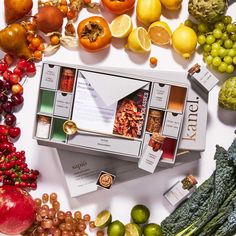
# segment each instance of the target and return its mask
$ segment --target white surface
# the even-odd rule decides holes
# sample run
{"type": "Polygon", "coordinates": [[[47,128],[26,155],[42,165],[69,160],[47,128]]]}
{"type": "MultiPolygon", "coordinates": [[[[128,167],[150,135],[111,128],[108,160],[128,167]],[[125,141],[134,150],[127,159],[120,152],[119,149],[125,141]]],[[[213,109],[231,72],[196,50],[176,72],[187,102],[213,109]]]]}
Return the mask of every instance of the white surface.
{"type": "MultiPolygon", "coordinates": [[[[62,210],[75,210],[79,209],[84,213],[90,213],[93,219],[99,211],[105,209],[109,209],[112,213],[114,220],[119,219],[125,224],[129,222],[130,218],[130,210],[135,204],[140,203],[147,205],[151,211],[150,222],[160,223],[173,209],[163,197],[163,193],[178,180],[188,173],[193,173],[197,178],[200,183],[210,176],[215,167],[215,163],[213,159],[216,143],[228,149],[228,147],[235,136],[233,131],[236,129],[236,112],[231,112],[218,108],[217,102],[219,87],[218,85],[211,91],[209,101],[206,150],[202,155],[202,159],[155,174],[122,184],[114,187],[110,190],[103,190],[86,195],[78,198],[72,199],[69,195],[58,159],[57,151],[54,149],[37,145],[36,141],[32,139],[33,127],[34,123],[39,82],[39,68],[37,75],[33,78],[28,79],[24,86],[24,96],[25,100],[23,108],[16,114],[17,118],[17,122],[22,131],[21,137],[16,144],[17,149],[26,151],[26,158],[30,168],[34,168],[39,170],[41,174],[38,182],[38,186],[37,190],[30,193],[35,197],[39,197],[44,193],[58,192],[62,210]]],[[[197,62],[202,63],[202,57],[197,54],[187,61],[183,59],[168,47],[161,48],[153,45],[151,55],[138,55],[130,52],[126,52],[123,48],[125,40],[114,39],[112,43],[111,47],[99,53],[92,54],[85,52],[81,49],[73,52],[62,48],[55,55],[48,58],[52,61],[56,60],[62,62],[84,64],[94,66],[112,66],[136,68],[140,68],[150,70],[165,70],[180,71],[185,69],[197,62]],[[158,66],[151,69],[148,60],[150,56],[154,56],[158,58],[158,66]]],[[[172,29],[174,29],[187,18],[187,1],[185,0],[180,12],[172,13],[164,11],[161,19],[167,21],[172,29]]],[[[0,1],[1,17],[0,27],[4,28],[3,13],[3,1],[0,1]]],[[[235,16],[236,4],[230,6],[228,13],[235,16]]],[[[84,9],[79,15],[80,20],[86,17],[89,13],[84,9]]],[[[36,12],[37,5],[37,1],[34,0],[34,12],[36,12]]],[[[135,12],[132,12],[133,23],[136,23],[135,18],[135,12]]],[[[110,21],[114,15],[109,14],[106,18],[110,21]]],[[[225,75],[223,77],[227,78],[229,76],[225,75]]],[[[221,78],[220,83],[224,80],[221,78]]]]}

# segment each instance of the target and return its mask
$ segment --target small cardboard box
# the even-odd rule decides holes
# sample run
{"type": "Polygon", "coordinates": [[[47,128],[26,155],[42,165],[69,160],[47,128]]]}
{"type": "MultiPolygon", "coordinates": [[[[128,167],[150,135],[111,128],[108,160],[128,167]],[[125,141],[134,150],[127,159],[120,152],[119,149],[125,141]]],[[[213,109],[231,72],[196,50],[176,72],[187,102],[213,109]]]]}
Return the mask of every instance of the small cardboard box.
{"type": "Polygon", "coordinates": [[[186,79],[186,73],[181,73],[165,72],[165,76],[157,74],[153,75],[147,75],[128,73],[129,70],[123,70],[123,72],[113,71],[106,69],[92,68],[85,66],[78,66],[44,61],[41,78],[40,94],[45,93],[50,93],[53,98],[52,103],[46,106],[48,110],[53,112],[45,113],[40,110],[45,107],[39,95],[38,105],[36,113],[34,137],[37,139],[39,144],[75,151],[90,153],[97,156],[101,155],[110,156],[130,161],[138,161],[143,154],[147,145],[148,137],[152,137],[152,129],[156,129],[150,125],[149,111],[154,110],[161,114],[161,126],[158,131],[165,136],[166,140],[163,145],[168,152],[163,151],[163,157],[160,162],[173,165],[175,161],[176,154],[181,136],[182,125],[184,120],[185,106],[188,101],[188,92],[189,86],[186,79]],[[37,137],[37,116],[42,115],[48,116],[52,121],[48,140],[37,137]],[[69,68],[76,71],[72,88],[68,92],[64,91],[60,91],[60,84],[63,68],[69,68]],[[83,133],[79,133],[72,136],[64,134],[62,124],[68,120],[73,120],[80,129],[90,131],[83,133]],[[49,74],[53,74],[53,83],[42,83],[49,74]],[[126,130],[120,126],[125,126],[127,122],[136,128],[126,130]],[[136,116],[125,113],[131,105],[136,116]],[[164,122],[168,121],[170,124],[170,116],[175,125],[171,127],[164,122]],[[181,90],[180,95],[176,101],[176,89],[181,90]],[[172,152],[167,148],[170,144],[173,145],[172,152]],[[180,82],[171,79],[178,77],[180,82]],[[135,119],[141,119],[133,125],[135,119]],[[152,128],[147,130],[148,124],[152,128]],[[93,115],[90,111],[94,111],[93,115]],[[121,117],[125,114],[125,118],[121,117]],[[50,72],[53,69],[54,73],[50,72]]]}

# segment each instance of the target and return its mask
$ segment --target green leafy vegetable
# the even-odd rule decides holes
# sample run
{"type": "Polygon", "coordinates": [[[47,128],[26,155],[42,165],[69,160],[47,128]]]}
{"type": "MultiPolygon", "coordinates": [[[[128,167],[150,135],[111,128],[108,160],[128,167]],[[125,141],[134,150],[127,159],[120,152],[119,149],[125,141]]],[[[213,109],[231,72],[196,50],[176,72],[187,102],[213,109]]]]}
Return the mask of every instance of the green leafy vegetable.
{"type": "Polygon", "coordinates": [[[226,232],[236,232],[236,173],[235,175],[236,167],[236,141],[235,139],[228,151],[221,147],[217,146],[215,155],[214,157],[216,161],[216,169],[209,179],[204,182],[192,195],[190,198],[181,205],[168,217],[162,222],[163,235],[170,236],[206,236],[213,235],[222,236],[224,235],[229,236],[234,234],[228,233],[226,232]]]}

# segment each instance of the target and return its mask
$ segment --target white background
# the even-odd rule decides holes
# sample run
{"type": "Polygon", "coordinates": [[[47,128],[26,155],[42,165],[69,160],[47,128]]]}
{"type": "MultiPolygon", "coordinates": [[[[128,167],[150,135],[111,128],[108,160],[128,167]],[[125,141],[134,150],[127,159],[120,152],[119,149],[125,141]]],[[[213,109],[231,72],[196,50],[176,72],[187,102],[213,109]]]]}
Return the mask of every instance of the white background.
{"type": "MultiPolygon", "coordinates": [[[[114,220],[119,219],[125,224],[129,222],[130,218],[130,210],[134,205],[139,203],[147,205],[151,211],[150,222],[154,222],[159,223],[173,210],[163,197],[163,193],[178,180],[179,180],[188,173],[193,173],[197,178],[200,183],[210,176],[215,167],[215,163],[213,159],[216,143],[226,148],[228,148],[235,136],[234,131],[236,128],[236,112],[228,111],[219,108],[217,103],[219,88],[218,85],[210,92],[208,114],[207,133],[206,150],[201,154],[201,159],[193,162],[135,180],[127,182],[117,186],[113,186],[111,190],[101,190],[78,198],[72,199],[69,194],[58,158],[57,150],[47,147],[39,146],[36,141],[32,138],[39,84],[40,64],[38,64],[37,73],[34,78],[29,78],[24,85],[24,96],[25,100],[23,108],[16,114],[17,118],[17,122],[22,131],[21,137],[16,144],[17,150],[26,150],[26,158],[30,168],[38,169],[41,174],[38,183],[38,187],[36,191],[31,191],[32,197],[39,197],[44,193],[57,192],[61,203],[62,210],[80,210],[84,213],[90,213],[93,219],[99,211],[107,208],[111,211],[114,220]]],[[[101,52],[92,54],[79,49],[79,51],[72,51],[62,48],[55,55],[48,58],[49,60],[77,64],[83,64],[93,66],[110,66],[125,67],[152,70],[162,70],[181,71],[185,70],[197,62],[203,65],[202,57],[198,54],[193,55],[189,61],[184,60],[169,47],[162,48],[157,46],[152,45],[152,50],[150,54],[146,55],[140,55],[129,52],[123,49],[126,40],[113,39],[111,47],[101,52]],[[158,66],[155,68],[151,68],[148,60],[150,56],[154,56],[158,58],[158,66]]],[[[168,12],[164,10],[160,20],[167,21],[173,30],[188,17],[187,6],[188,1],[184,0],[181,11],[175,12],[168,12]]],[[[2,29],[5,25],[3,7],[3,1],[0,1],[0,25],[2,29]]],[[[235,18],[236,2],[229,7],[228,13],[235,18]]],[[[90,15],[85,8],[79,15],[80,20],[90,15]]],[[[136,24],[135,11],[130,13],[133,19],[134,26],[136,24]]],[[[226,75],[220,76],[220,84],[230,75],[226,75]]],[[[38,1],[34,0],[34,6],[33,13],[36,13],[38,1]]],[[[105,14],[109,22],[114,16],[111,14],[105,14]]],[[[89,232],[89,236],[94,234],[89,232]]]]}

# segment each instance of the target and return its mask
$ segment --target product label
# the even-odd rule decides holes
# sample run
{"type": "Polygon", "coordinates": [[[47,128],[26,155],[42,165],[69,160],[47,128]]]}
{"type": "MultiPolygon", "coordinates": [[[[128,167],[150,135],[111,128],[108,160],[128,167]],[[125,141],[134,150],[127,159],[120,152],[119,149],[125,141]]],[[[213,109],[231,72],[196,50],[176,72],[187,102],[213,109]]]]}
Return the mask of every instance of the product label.
{"type": "Polygon", "coordinates": [[[44,64],[42,78],[41,83],[41,87],[52,89],[56,89],[57,83],[59,76],[60,68],[59,66],[44,64]]]}
{"type": "Polygon", "coordinates": [[[203,67],[201,66],[199,70],[200,71],[195,72],[192,76],[192,77],[205,91],[210,92],[213,87],[218,83],[218,79],[205,67],[203,67]]]}
{"type": "Polygon", "coordinates": [[[183,189],[183,184],[181,182],[177,182],[173,187],[164,194],[165,198],[170,202],[170,204],[174,206],[178,204],[185,199],[186,199],[191,192],[189,190],[183,189]]]}
{"type": "Polygon", "coordinates": [[[180,126],[181,126],[182,114],[173,113],[171,112],[167,112],[166,117],[164,124],[163,133],[164,136],[170,136],[176,138],[178,137],[180,126]]]}
{"type": "Polygon", "coordinates": [[[161,157],[163,152],[162,150],[154,151],[153,148],[154,147],[148,146],[144,153],[140,159],[138,165],[139,168],[149,172],[153,174],[159,161],[161,157]]]}
{"type": "Polygon", "coordinates": [[[151,96],[151,101],[150,105],[154,107],[165,109],[166,107],[167,102],[170,88],[170,86],[165,84],[155,83],[154,82],[152,97],[151,96]]]}

